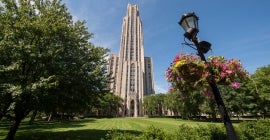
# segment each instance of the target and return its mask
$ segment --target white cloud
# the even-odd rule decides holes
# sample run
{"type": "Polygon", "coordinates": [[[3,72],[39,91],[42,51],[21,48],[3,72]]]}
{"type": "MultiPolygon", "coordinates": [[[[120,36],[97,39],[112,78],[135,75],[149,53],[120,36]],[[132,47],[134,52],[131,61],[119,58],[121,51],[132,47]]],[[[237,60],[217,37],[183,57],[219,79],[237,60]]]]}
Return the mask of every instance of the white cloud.
{"type": "Polygon", "coordinates": [[[168,89],[167,91],[168,87],[168,86],[164,84],[163,85],[155,84],[155,92],[156,94],[161,93],[167,93],[168,89]]]}

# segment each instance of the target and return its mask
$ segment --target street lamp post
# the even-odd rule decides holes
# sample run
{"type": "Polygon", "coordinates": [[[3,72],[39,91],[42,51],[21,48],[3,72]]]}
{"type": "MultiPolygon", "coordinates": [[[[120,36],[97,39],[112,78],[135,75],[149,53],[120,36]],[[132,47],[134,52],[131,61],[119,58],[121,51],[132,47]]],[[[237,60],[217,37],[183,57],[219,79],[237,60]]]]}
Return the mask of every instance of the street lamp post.
{"type": "MultiPolygon", "coordinates": [[[[209,42],[205,41],[199,41],[197,38],[197,33],[199,32],[198,25],[198,17],[194,14],[196,13],[188,13],[184,14],[179,22],[179,24],[185,31],[185,32],[184,36],[192,42],[193,42],[196,47],[197,52],[198,50],[198,55],[200,56],[201,60],[206,61],[204,62],[208,63],[204,55],[204,53],[207,53],[209,49],[210,51],[211,45],[209,42]]],[[[226,108],[222,99],[221,95],[214,78],[213,74],[213,70],[211,66],[210,67],[209,65],[208,70],[210,73],[210,78],[209,76],[208,82],[211,88],[215,98],[219,111],[221,115],[226,129],[227,135],[230,140],[237,140],[236,134],[227,112],[226,108]]]]}

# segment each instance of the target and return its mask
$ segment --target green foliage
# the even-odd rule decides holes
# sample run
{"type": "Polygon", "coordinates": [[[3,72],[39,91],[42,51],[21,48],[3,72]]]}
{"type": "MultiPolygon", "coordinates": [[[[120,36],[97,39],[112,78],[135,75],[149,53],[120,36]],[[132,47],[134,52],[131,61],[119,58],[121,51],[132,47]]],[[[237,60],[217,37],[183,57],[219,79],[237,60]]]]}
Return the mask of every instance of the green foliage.
{"type": "Polygon", "coordinates": [[[182,105],[183,105],[181,109],[180,110],[183,118],[188,118],[186,119],[193,117],[195,117],[201,114],[198,114],[201,112],[199,107],[201,106],[204,101],[205,97],[204,95],[199,92],[195,91],[191,92],[189,92],[189,96],[184,96],[186,97],[181,98],[182,105]]]}
{"type": "Polygon", "coordinates": [[[223,127],[215,125],[209,125],[205,126],[199,125],[196,127],[192,127],[185,125],[180,125],[178,130],[177,131],[176,135],[176,139],[181,140],[198,140],[202,139],[217,140],[226,140],[227,138],[226,134],[223,127]]]}
{"type": "MultiPolygon", "coordinates": [[[[210,133],[209,135],[210,139],[215,140],[224,140],[228,139],[226,134],[225,129],[223,125],[208,125],[206,129],[205,130],[205,131],[209,131],[210,133]]],[[[199,127],[199,128],[197,129],[202,131],[204,130],[199,127]]],[[[202,137],[204,136],[202,132],[201,137],[202,137]]]]}
{"type": "Polygon", "coordinates": [[[115,129],[113,129],[109,131],[108,132],[105,137],[105,140],[139,140],[139,138],[134,135],[131,134],[126,132],[127,131],[122,131],[115,129]]]}
{"type": "Polygon", "coordinates": [[[246,88],[245,88],[244,84],[237,89],[233,89],[225,86],[221,86],[220,88],[222,93],[222,96],[228,112],[234,112],[234,115],[244,114],[242,113],[245,112],[246,104],[245,105],[246,97],[246,96],[249,91],[245,91],[246,88]]]}
{"type": "Polygon", "coordinates": [[[152,126],[148,127],[143,133],[143,139],[148,140],[165,140],[166,138],[166,137],[165,133],[163,129],[152,126]]]}
{"type": "Polygon", "coordinates": [[[143,105],[144,109],[146,115],[153,116],[161,116],[163,115],[162,111],[162,107],[163,108],[165,107],[164,103],[164,99],[166,95],[164,94],[154,94],[156,95],[152,95],[144,97],[143,105]]]}
{"type": "Polygon", "coordinates": [[[266,120],[262,120],[246,122],[240,123],[239,128],[240,131],[242,135],[242,139],[249,140],[261,140],[270,139],[270,120],[268,119],[266,120]]]}
{"type": "Polygon", "coordinates": [[[199,140],[203,139],[212,140],[226,140],[228,139],[223,126],[219,125],[198,125],[194,127],[185,124],[181,124],[178,129],[172,132],[165,131],[164,129],[156,127],[152,125],[148,127],[143,131],[142,135],[134,135],[118,130],[114,130],[114,129],[108,132],[106,136],[106,139],[112,139],[114,140],[123,139],[127,140],[132,139],[156,140],[175,140],[173,139],[182,140],[199,140]]]}
{"type": "MultiPolygon", "coordinates": [[[[192,117],[196,117],[196,116],[200,115],[201,109],[200,107],[204,102],[206,98],[204,95],[199,92],[193,91],[191,91],[187,94],[185,94],[186,96],[176,91],[172,91],[167,94],[166,95],[164,99],[164,104],[163,108],[166,108],[173,112],[175,116],[181,114],[182,117],[188,119],[192,117]]],[[[166,115],[170,115],[172,114],[168,114],[166,115]]]]}
{"type": "Polygon", "coordinates": [[[198,135],[198,133],[195,129],[190,127],[186,125],[180,125],[179,128],[176,133],[176,139],[181,140],[195,140],[200,138],[198,135]]]}
{"type": "MultiPolygon", "coordinates": [[[[180,111],[178,109],[180,108],[178,103],[180,99],[180,94],[176,92],[170,92],[166,94],[164,101],[164,103],[167,108],[167,109],[171,110],[175,115],[179,114],[176,112],[180,111]]],[[[172,114],[167,114],[170,115],[172,114]]]]}
{"type": "Polygon", "coordinates": [[[123,102],[123,99],[120,97],[116,95],[111,93],[107,93],[106,95],[101,97],[99,100],[98,104],[95,105],[95,108],[98,113],[99,116],[110,117],[114,117],[112,116],[116,117],[121,114],[118,114],[119,110],[122,106],[123,102]]]}
{"type": "Polygon", "coordinates": [[[251,86],[250,89],[254,92],[252,93],[257,94],[257,103],[258,113],[259,113],[263,114],[264,118],[266,116],[267,112],[270,112],[270,86],[269,88],[270,80],[270,65],[268,65],[257,69],[254,74],[253,74],[251,78],[252,82],[253,89],[251,86]]]}
{"type": "Polygon", "coordinates": [[[217,114],[218,110],[217,105],[215,100],[210,98],[206,98],[205,102],[200,106],[200,109],[203,113],[211,115],[209,116],[212,120],[216,120],[216,116],[218,113],[217,114]]]}

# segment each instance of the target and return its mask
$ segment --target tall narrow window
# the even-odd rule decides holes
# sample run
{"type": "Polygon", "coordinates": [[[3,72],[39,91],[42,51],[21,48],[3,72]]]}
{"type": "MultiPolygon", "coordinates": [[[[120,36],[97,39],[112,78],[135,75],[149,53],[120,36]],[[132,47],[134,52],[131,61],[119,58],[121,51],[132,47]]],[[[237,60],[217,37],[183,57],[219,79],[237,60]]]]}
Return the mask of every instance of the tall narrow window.
{"type": "Polygon", "coordinates": [[[130,73],[130,91],[134,92],[135,90],[135,64],[131,64],[130,73]]]}
{"type": "Polygon", "coordinates": [[[130,59],[133,60],[134,60],[134,47],[132,43],[130,50],[130,59]]]}

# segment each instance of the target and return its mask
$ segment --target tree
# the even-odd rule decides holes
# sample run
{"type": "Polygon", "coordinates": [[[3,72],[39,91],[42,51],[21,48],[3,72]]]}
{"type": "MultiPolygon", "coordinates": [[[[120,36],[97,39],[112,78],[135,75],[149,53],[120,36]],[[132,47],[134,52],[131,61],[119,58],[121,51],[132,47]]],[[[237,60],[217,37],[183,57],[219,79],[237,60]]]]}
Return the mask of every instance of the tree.
{"type": "Polygon", "coordinates": [[[163,112],[165,108],[164,100],[166,95],[161,93],[159,94],[155,94],[156,102],[156,112],[158,116],[162,116],[163,114],[163,112]]]}
{"type": "Polygon", "coordinates": [[[243,85],[236,89],[230,88],[232,87],[223,86],[220,88],[222,92],[222,96],[224,100],[224,103],[226,106],[229,114],[233,115],[237,115],[237,116],[239,120],[239,115],[244,113],[246,106],[247,102],[245,102],[246,97],[248,97],[245,92],[246,88],[244,85],[243,85]],[[235,114],[230,114],[233,113],[235,114]]]}
{"type": "Polygon", "coordinates": [[[171,91],[167,93],[165,98],[164,101],[165,105],[168,110],[170,110],[171,114],[168,115],[176,115],[176,116],[180,114],[181,111],[180,110],[182,107],[181,99],[181,95],[177,92],[175,91],[171,91]]]}
{"type": "Polygon", "coordinates": [[[152,95],[144,97],[143,104],[144,110],[146,115],[152,116],[155,115],[161,116],[163,115],[163,111],[165,108],[164,100],[166,95],[164,94],[155,94],[153,95],[152,95]]]}
{"type": "Polygon", "coordinates": [[[216,101],[212,98],[206,98],[205,101],[200,107],[201,112],[205,114],[205,115],[209,115],[211,119],[216,120],[216,118],[218,113],[217,104],[216,106],[216,101]]]}
{"type": "Polygon", "coordinates": [[[151,116],[155,115],[155,110],[156,112],[155,108],[157,104],[156,105],[156,101],[154,95],[149,95],[151,96],[145,96],[143,99],[143,105],[144,111],[145,113],[143,114],[151,116]]]}
{"type": "Polygon", "coordinates": [[[260,112],[259,106],[260,102],[260,98],[258,94],[258,90],[256,85],[253,79],[251,77],[250,79],[244,86],[246,87],[245,91],[246,95],[245,100],[245,108],[244,108],[246,113],[250,113],[258,118],[258,115],[260,112]]]}
{"type": "Polygon", "coordinates": [[[121,115],[119,113],[119,109],[121,108],[123,103],[123,99],[122,98],[118,96],[113,94],[114,93],[107,93],[107,94],[99,99],[99,102],[96,107],[98,112],[98,115],[110,117],[121,115]]]}
{"type": "Polygon", "coordinates": [[[259,113],[260,113],[264,116],[262,117],[266,117],[267,113],[269,113],[270,109],[270,86],[269,88],[270,82],[270,65],[266,65],[268,66],[265,66],[258,68],[252,76],[251,79],[253,80],[255,88],[253,86],[253,91],[256,90],[255,93],[257,94],[258,104],[259,113]]]}
{"type": "Polygon", "coordinates": [[[106,84],[105,67],[106,61],[105,56],[108,50],[101,47],[96,47],[88,41],[93,35],[87,31],[83,21],[73,22],[72,17],[67,11],[66,5],[62,5],[60,0],[0,0],[0,84],[1,98],[1,104],[0,108],[1,114],[5,115],[8,107],[14,119],[14,123],[11,127],[6,139],[13,140],[20,123],[31,111],[44,111],[50,113],[62,113],[72,114],[80,112],[90,108],[96,102],[99,97],[104,95],[106,84]],[[13,97],[10,99],[10,93],[13,97]]]}
{"type": "Polygon", "coordinates": [[[187,94],[183,94],[186,95],[182,97],[181,100],[182,106],[180,110],[181,114],[182,117],[187,119],[193,117],[200,116],[201,111],[199,107],[203,104],[205,98],[205,94],[204,96],[201,92],[193,91],[189,91],[189,93],[187,94]]]}

